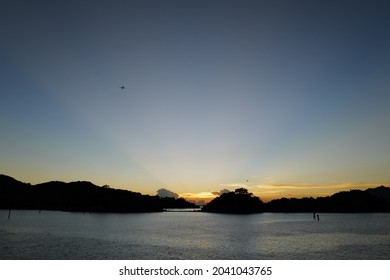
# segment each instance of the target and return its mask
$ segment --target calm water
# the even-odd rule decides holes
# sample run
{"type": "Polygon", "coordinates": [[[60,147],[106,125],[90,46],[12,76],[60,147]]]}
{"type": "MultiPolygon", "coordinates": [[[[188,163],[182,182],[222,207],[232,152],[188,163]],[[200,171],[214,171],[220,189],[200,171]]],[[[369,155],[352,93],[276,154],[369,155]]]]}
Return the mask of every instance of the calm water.
{"type": "Polygon", "coordinates": [[[232,215],[190,212],[172,212],[137,214],[91,214],[43,211],[12,211],[10,220],[7,220],[8,211],[0,210],[0,259],[211,259],[383,259],[390,259],[390,214],[320,214],[320,221],[313,220],[312,214],[284,214],[270,213],[247,215],[232,215]]]}

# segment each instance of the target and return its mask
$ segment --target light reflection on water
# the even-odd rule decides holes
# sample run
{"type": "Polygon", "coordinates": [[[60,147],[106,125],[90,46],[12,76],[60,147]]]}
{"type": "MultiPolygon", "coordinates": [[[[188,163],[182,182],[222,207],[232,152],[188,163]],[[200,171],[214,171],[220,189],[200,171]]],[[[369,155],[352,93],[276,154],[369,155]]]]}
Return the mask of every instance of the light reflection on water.
{"type": "Polygon", "coordinates": [[[8,211],[0,209],[0,259],[212,259],[390,259],[390,214],[332,214],[328,213],[320,214],[321,221],[314,220],[311,213],[270,213],[247,215],[232,215],[190,212],[173,212],[130,214],[98,214],[43,211],[12,211],[10,220],[7,220],[8,211]]]}

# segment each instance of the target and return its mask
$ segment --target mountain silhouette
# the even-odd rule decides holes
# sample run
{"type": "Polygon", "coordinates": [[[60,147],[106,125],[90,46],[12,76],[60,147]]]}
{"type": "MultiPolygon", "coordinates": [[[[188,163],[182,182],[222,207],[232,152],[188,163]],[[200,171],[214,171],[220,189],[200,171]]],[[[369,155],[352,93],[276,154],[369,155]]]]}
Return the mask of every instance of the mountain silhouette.
{"type": "MultiPolygon", "coordinates": [[[[327,197],[309,198],[303,198],[299,199],[295,198],[286,198],[278,199],[268,202],[265,206],[265,211],[276,212],[390,212],[390,201],[380,196],[379,192],[375,195],[367,191],[357,190],[351,190],[349,191],[345,191],[339,192],[327,197]]],[[[390,188],[384,188],[389,192],[390,188]]]]}
{"type": "Polygon", "coordinates": [[[33,185],[20,182],[11,177],[4,175],[0,175],[0,209],[26,209],[49,210],[74,211],[87,212],[154,212],[163,211],[164,208],[181,208],[185,207],[192,208],[196,208],[195,204],[188,202],[183,199],[172,199],[160,198],[157,196],[143,195],[139,193],[126,190],[114,189],[106,185],[101,187],[90,182],[82,181],[66,183],[59,181],[54,181],[33,185]]]}
{"type": "MultiPolygon", "coordinates": [[[[82,181],[66,183],[59,181],[53,181],[34,185],[18,181],[10,176],[0,175],[0,209],[24,209],[74,211],[87,212],[159,212],[166,208],[194,208],[198,206],[181,198],[164,197],[152,196],[126,190],[114,189],[107,186],[97,186],[90,182],[82,181]]],[[[364,191],[358,190],[342,191],[326,197],[310,198],[283,198],[273,200],[264,204],[261,199],[255,196],[246,189],[242,188],[237,189],[233,192],[224,193],[214,199],[202,208],[203,212],[249,214],[247,213],[273,212],[342,212],[346,213],[369,212],[390,212],[390,187],[381,186],[376,188],[371,188],[364,191]]]]}
{"type": "Polygon", "coordinates": [[[225,193],[211,201],[201,210],[205,212],[228,213],[246,214],[247,213],[274,212],[335,212],[346,213],[369,212],[390,212],[390,200],[387,199],[390,192],[390,188],[381,186],[373,189],[369,189],[365,191],[359,190],[354,190],[339,192],[327,197],[309,198],[286,198],[276,199],[266,203],[262,203],[260,198],[254,196],[245,189],[238,189],[234,192],[225,193]]]}
{"type": "Polygon", "coordinates": [[[228,213],[241,214],[258,213],[264,211],[263,202],[259,198],[248,192],[248,190],[243,188],[239,188],[232,192],[223,193],[223,194],[209,202],[209,203],[202,208],[203,212],[228,213]]]}
{"type": "Polygon", "coordinates": [[[365,191],[379,198],[382,198],[390,202],[390,188],[386,187],[382,185],[383,186],[381,186],[374,188],[370,188],[365,191]]]}

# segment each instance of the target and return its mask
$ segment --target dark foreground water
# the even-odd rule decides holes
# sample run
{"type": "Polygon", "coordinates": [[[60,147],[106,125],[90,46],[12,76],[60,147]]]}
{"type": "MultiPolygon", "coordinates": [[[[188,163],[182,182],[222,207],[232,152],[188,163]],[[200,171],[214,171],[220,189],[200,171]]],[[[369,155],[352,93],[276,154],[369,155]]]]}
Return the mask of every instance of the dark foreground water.
{"type": "Polygon", "coordinates": [[[13,211],[8,221],[8,211],[0,210],[0,259],[131,259],[299,259],[390,259],[390,214],[320,214],[320,221],[314,220],[311,213],[290,214],[270,213],[247,215],[232,215],[190,212],[171,212],[139,214],[91,214],[43,211],[13,211]]]}

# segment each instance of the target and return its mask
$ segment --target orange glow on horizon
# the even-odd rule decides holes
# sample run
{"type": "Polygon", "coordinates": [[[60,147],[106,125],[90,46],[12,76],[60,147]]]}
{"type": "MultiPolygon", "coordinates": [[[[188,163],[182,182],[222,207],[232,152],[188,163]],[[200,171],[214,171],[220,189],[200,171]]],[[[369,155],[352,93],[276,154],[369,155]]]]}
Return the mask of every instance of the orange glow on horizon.
{"type": "Polygon", "coordinates": [[[179,197],[184,198],[185,200],[193,202],[201,205],[206,204],[218,196],[210,192],[201,192],[199,193],[184,193],[179,195],[179,197]]]}
{"type": "MultiPolygon", "coordinates": [[[[364,190],[371,188],[377,187],[384,184],[369,184],[359,185],[347,183],[348,184],[334,185],[304,186],[305,185],[261,185],[254,187],[248,187],[247,189],[255,196],[259,197],[265,203],[276,199],[287,198],[294,198],[315,197],[313,198],[330,196],[338,192],[345,191],[349,191],[353,189],[364,190]]],[[[183,193],[179,195],[180,197],[197,204],[206,204],[220,195],[210,192],[201,192],[199,193],[183,193]]]]}
{"type": "Polygon", "coordinates": [[[313,198],[330,196],[336,193],[343,191],[349,191],[353,189],[364,190],[373,187],[377,187],[382,184],[367,184],[361,185],[346,183],[347,184],[333,185],[319,185],[315,186],[295,185],[265,185],[256,187],[257,190],[253,190],[252,192],[263,200],[263,202],[268,202],[275,199],[286,198],[294,198],[315,197],[313,198]]]}

